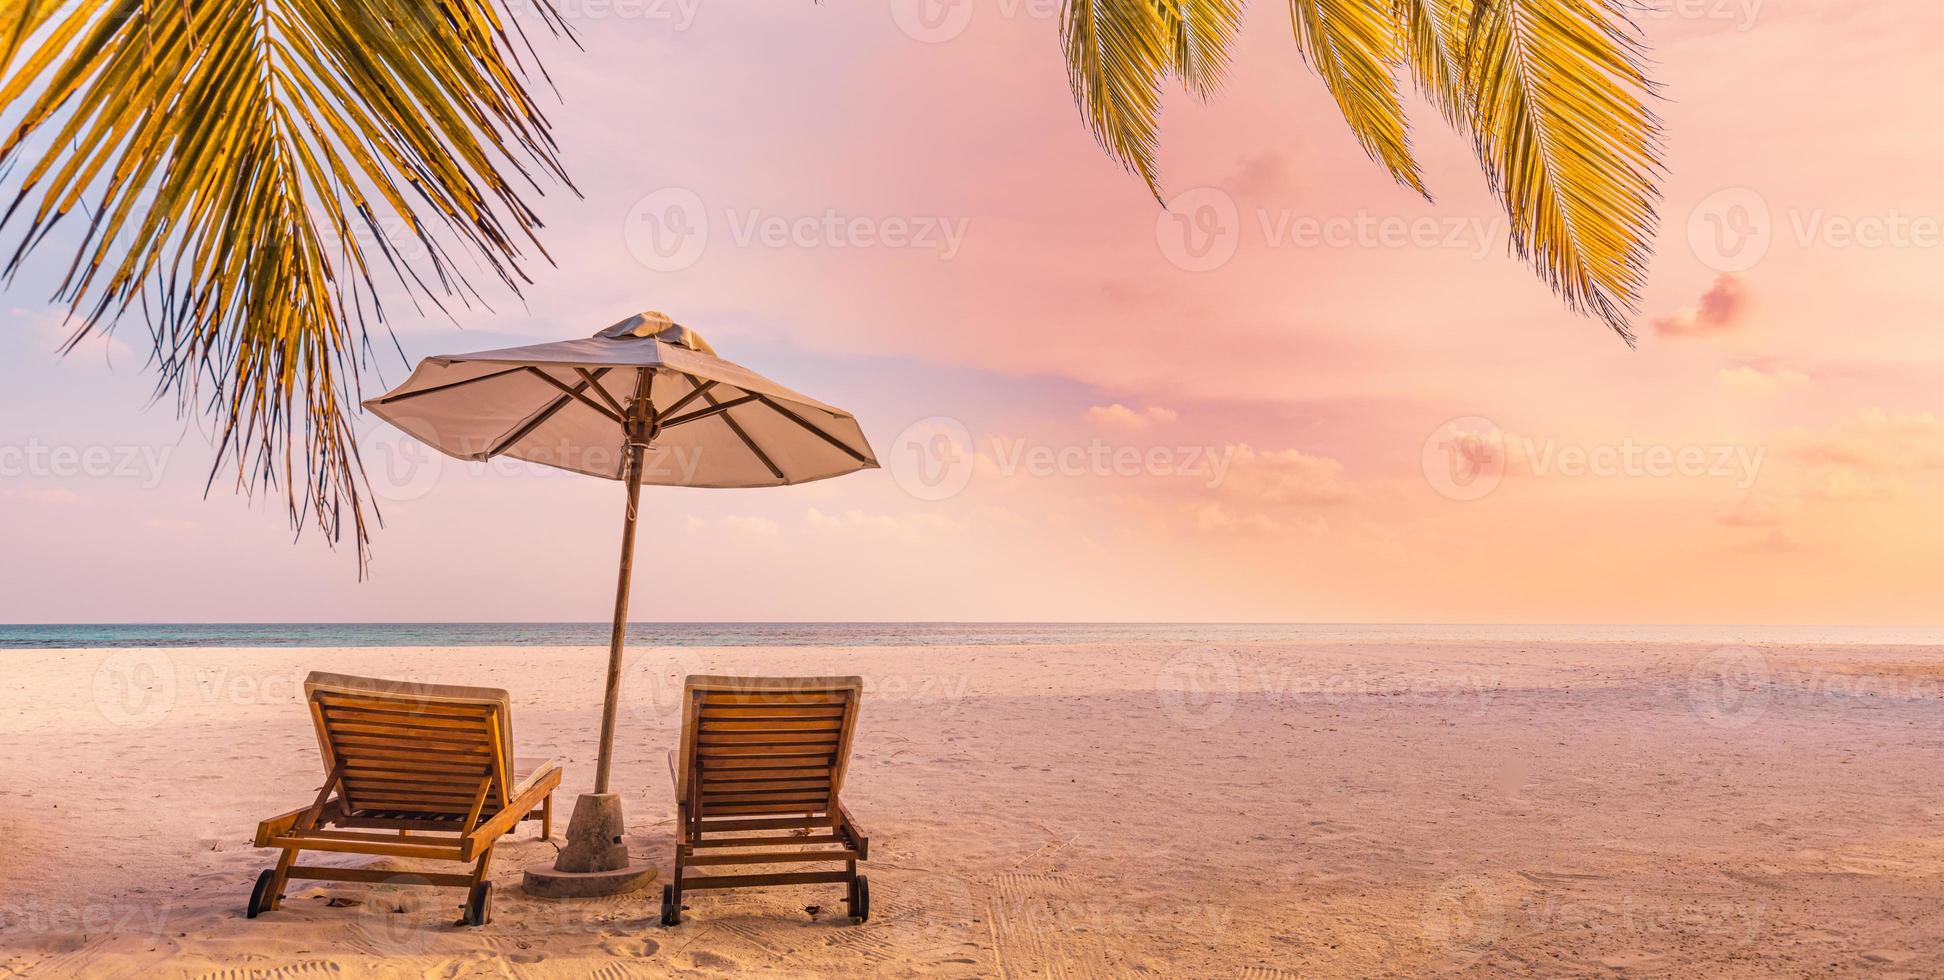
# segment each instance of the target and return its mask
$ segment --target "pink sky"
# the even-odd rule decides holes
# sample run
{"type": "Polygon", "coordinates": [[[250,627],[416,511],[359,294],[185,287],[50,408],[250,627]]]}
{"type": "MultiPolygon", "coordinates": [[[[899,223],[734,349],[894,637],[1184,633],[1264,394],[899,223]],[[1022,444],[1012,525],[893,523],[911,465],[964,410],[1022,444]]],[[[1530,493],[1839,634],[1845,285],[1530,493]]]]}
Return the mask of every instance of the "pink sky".
{"type": "MultiPolygon", "coordinates": [[[[1935,623],[1944,574],[1943,226],[1940,10],[1833,2],[1685,2],[1646,23],[1667,95],[1670,177],[1638,351],[1564,309],[1527,268],[1505,255],[1501,221],[1465,146],[1419,105],[1416,139],[1436,205],[1392,185],[1361,153],[1297,54],[1282,6],[1254,9],[1229,85],[1211,105],[1170,104],[1162,143],[1165,187],[1215,252],[1186,251],[1179,227],[1096,149],[1068,99],[1054,21],[1035,4],[971,0],[962,31],[931,44],[900,30],[906,0],[856,5],[643,2],[569,6],[588,50],[543,44],[564,101],[551,115],[584,199],[556,192],[540,203],[557,268],[537,268],[527,303],[396,327],[412,357],[588,334],[637,310],[662,309],[703,332],[723,354],[859,415],[887,469],[784,491],[648,490],[638,619],[943,619],[1935,623]],[[1459,486],[1448,477],[1446,448],[1472,445],[1510,463],[1459,486]],[[673,238],[670,220],[707,233],[673,238]]],[[[419,469],[389,483],[370,581],[310,535],[292,545],[278,500],[200,499],[208,442],[163,405],[146,410],[140,327],[57,361],[58,313],[42,305],[51,257],[8,294],[16,325],[0,339],[0,527],[16,559],[0,567],[0,621],[605,619],[621,512],[617,484],[514,467],[419,469]],[[121,465],[52,462],[53,448],[105,448],[121,465]]],[[[370,419],[372,458],[389,460],[401,441],[370,419]]],[[[392,357],[373,392],[407,373],[392,357]]]]}

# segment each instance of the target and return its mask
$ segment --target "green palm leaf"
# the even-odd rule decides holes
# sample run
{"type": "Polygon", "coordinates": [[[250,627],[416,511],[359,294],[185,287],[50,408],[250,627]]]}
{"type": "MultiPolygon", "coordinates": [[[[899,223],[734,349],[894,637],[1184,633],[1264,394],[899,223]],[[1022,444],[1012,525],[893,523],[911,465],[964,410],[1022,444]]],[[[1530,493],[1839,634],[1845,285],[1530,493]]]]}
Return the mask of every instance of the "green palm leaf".
{"type": "MultiPolygon", "coordinates": [[[[517,294],[539,221],[522,197],[544,180],[565,182],[545,120],[525,87],[513,41],[520,35],[496,0],[80,0],[47,25],[9,8],[0,57],[39,28],[46,33],[0,88],[0,111],[25,104],[24,121],[0,147],[0,167],[23,162],[29,145],[50,147],[24,169],[0,227],[15,234],[8,275],[64,226],[75,250],[56,294],[79,322],[73,341],[138,314],[152,334],[161,393],[174,395],[181,410],[209,412],[220,438],[211,480],[231,466],[240,490],[282,487],[294,526],[313,518],[329,540],[350,532],[363,558],[368,537],[365,484],[351,427],[370,326],[388,322],[378,282],[393,280],[414,305],[478,298],[450,251],[463,252],[517,294]]],[[[539,8],[550,29],[564,30],[544,0],[539,8]]]]}

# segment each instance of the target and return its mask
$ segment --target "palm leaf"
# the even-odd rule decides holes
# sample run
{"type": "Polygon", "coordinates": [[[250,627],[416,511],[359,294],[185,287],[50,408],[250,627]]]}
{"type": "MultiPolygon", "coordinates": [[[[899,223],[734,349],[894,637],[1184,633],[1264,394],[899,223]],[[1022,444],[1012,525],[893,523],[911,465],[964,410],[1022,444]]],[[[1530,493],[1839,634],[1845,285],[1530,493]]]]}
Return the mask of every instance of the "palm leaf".
{"type": "Polygon", "coordinates": [[[1449,123],[1463,131],[1469,126],[1470,108],[1465,88],[1464,56],[1468,43],[1472,11],[1472,0],[1398,0],[1398,12],[1406,41],[1406,56],[1421,90],[1439,109],[1449,123]]]}
{"type": "Polygon", "coordinates": [[[1160,0],[1159,10],[1171,37],[1171,66],[1192,95],[1204,100],[1210,98],[1225,79],[1230,59],[1230,50],[1239,31],[1246,7],[1246,0],[1160,0]]]}
{"type": "MultiPolygon", "coordinates": [[[[16,236],[4,268],[10,277],[46,241],[71,241],[74,252],[56,293],[79,322],[71,343],[137,315],[151,332],[160,393],[214,418],[219,443],[210,479],[233,467],[238,489],[282,488],[294,527],[313,521],[333,542],[348,532],[366,555],[369,502],[352,430],[360,370],[370,352],[369,327],[389,323],[378,280],[383,277],[416,306],[479,298],[448,250],[456,248],[517,294],[539,221],[522,196],[565,178],[543,117],[528,91],[500,0],[81,0],[46,25],[6,9],[7,26],[43,33],[0,90],[0,111],[25,105],[23,121],[0,146],[0,168],[20,161],[29,145],[51,145],[21,174],[0,226],[16,236]],[[63,240],[51,236],[78,211],[85,217],[63,240]],[[401,238],[419,246],[416,260],[398,247],[401,238]]],[[[538,8],[551,29],[564,29],[544,0],[538,8]]],[[[0,34],[0,57],[26,34],[0,34]]]]}
{"type": "Polygon", "coordinates": [[[1406,120],[1398,89],[1397,72],[1403,61],[1404,47],[1393,5],[1396,0],[1289,0],[1297,41],[1308,63],[1317,71],[1364,150],[1399,182],[1428,196],[1411,152],[1406,120]]]}
{"type": "Polygon", "coordinates": [[[1162,80],[1173,58],[1174,36],[1158,5],[1169,0],[1067,0],[1061,30],[1072,91],[1089,127],[1104,149],[1127,169],[1141,177],[1158,200],[1161,196],[1156,151],[1162,80]]]}
{"type": "Polygon", "coordinates": [[[1656,228],[1662,128],[1644,102],[1652,90],[1643,70],[1643,41],[1625,15],[1597,0],[1477,0],[1464,64],[1473,135],[1482,164],[1510,219],[1512,245],[1576,311],[1597,315],[1632,345],[1631,317],[1635,312],[1656,228]]]}

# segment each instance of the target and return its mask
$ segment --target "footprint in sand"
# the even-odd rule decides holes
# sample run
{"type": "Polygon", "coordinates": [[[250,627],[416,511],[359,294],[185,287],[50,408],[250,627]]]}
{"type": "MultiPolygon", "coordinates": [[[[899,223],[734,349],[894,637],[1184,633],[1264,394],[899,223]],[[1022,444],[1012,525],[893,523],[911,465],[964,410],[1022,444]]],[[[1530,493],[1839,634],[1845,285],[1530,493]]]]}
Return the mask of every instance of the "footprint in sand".
{"type": "Polygon", "coordinates": [[[344,972],[337,962],[325,960],[318,960],[275,966],[253,966],[229,968],[200,974],[197,980],[319,980],[343,976],[344,972]]]}

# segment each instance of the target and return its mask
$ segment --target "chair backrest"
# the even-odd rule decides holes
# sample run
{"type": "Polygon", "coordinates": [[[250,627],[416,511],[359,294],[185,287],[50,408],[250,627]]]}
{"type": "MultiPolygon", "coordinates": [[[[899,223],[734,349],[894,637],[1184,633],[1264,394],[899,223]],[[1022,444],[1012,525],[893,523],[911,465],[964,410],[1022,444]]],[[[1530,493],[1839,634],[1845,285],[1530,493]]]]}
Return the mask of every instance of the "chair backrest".
{"type": "Polygon", "coordinates": [[[439,820],[466,816],[477,808],[487,816],[504,807],[514,771],[509,696],[504,690],[404,682],[315,672],[304,683],[326,771],[344,767],[339,792],[348,809],[439,820]],[[482,806],[478,797],[483,780],[491,783],[482,806]]]}
{"type": "Polygon", "coordinates": [[[683,734],[677,768],[677,799],[698,803],[694,816],[832,812],[841,791],[862,692],[861,677],[743,677],[696,675],[686,678],[683,734]],[[691,780],[702,781],[692,795],[691,780]]]}

